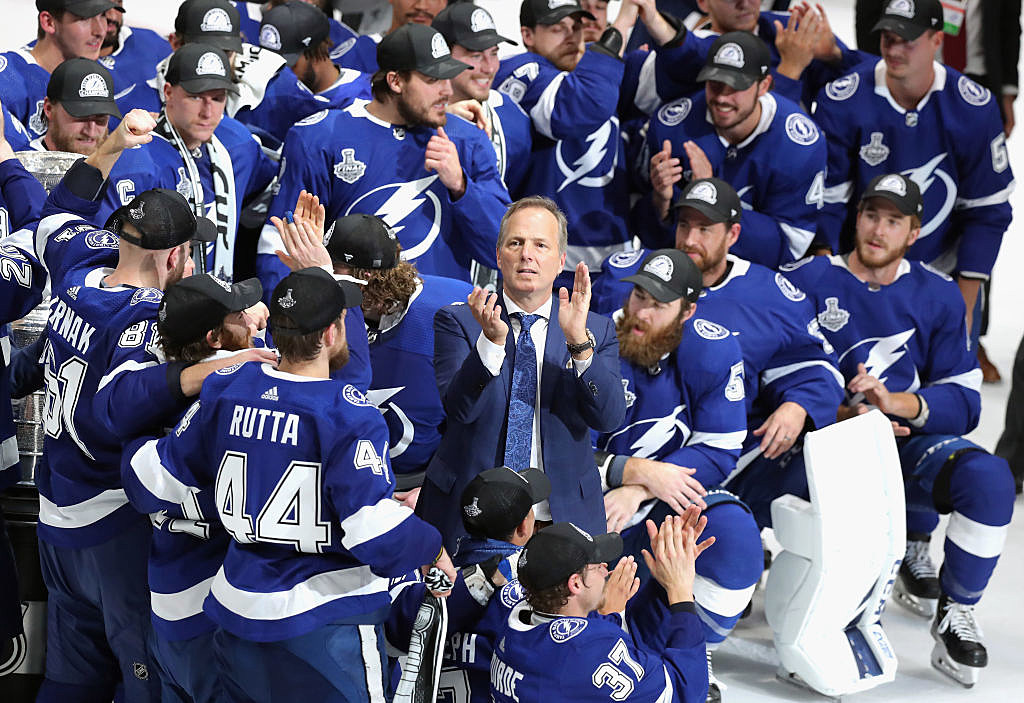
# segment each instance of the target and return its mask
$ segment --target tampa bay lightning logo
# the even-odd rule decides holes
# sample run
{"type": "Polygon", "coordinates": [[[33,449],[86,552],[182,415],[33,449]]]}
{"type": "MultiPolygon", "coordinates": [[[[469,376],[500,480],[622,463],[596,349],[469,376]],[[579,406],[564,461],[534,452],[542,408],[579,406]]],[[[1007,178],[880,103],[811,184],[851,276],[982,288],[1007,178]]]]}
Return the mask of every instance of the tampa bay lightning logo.
{"type": "Polygon", "coordinates": [[[431,188],[439,177],[435,174],[415,181],[389,184],[375,188],[356,199],[344,214],[367,213],[380,217],[396,234],[402,246],[402,259],[413,260],[427,252],[439,235],[441,227],[442,210],[440,198],[431,188]]]}
{"type": "Polygon", "coordinates": [[[955,205],[957,194],[957,184],[949,173],[939,166],[947,159],[947,153],[943,152],[917,168],[912,168],[901,172],[918,184],[924,203],[924,212],[933,214],[922,226],[919,239],[929,236],[947,221],[955,205]]]}
{"type": "Polygon", "coordinates": [[[146,287],[137,289],[131,298],[130,305],[133,306],[144,302],[149,303],[159,304],[164,294],[158,289],[146,287]]]}
{"type": "Polygon", "coordinates": [[[657,114],[658,120],[667,126],[675,126],[683,122],[690,113],[692,105],[692,101],[688,98],[682,98],[666,104],[660,108],[657,114]]]}
{"type": "Polygon", "coordinates": [[[366,395],[367,400],[381,412],[387,422],[389,429],[390,458],[394,459],[403,454],[415,439],[415,426],[405,412],[392,398],[406,388],[404,385],[398,387],[369,390],[366,395]]]}
{"type": "Polygon", "coordinates": [[[88,247],[92,249],[118,249],[118,237],[114,234],[110,232],[102,230],[96,230],[87,235],[85,242],[88,247]]]}
{"type": "Polygon", "coordinates": [[[915,327],[889,336],[868,338],[861,340],[839,355],[839,363],[844,376],[849,377],[856,374],[857,363],[864,363],[868,373],[883,382],[890,392],[914,392],[920,388],[920,381],[917,369],[911,357],[908,343],[916,332],[915,327]]]}
{"type": "Polygon", "coordinates": [[[611,267],[625,269],[632,267],[642,259],[648,253],[646,249],[638,249],[633,251],[623,252],[617,252],[609,257],[608,262],[611,267]]]}
{"type": "Polygon", "coordinates": [[[858,74],[854,73],[840,78],[827,84],[826,87],[826,95],[833,100],[838,101],[843,101],[855,94],[859,86],[860,78],[858,74]]]}
{"type": "Polygon", "coordinates": [[[523,588],[518,580],[512,580],[505,584],[500,591],[500,599],[503,605],[508,608],[512,608],[524,598],[524,593],[523,588]]]}
{"type": "Polygon", "coordinates": [[[813,144],[818,140],[820,133],[817,127],[809,117],[799,113],[792,113],[787,118],[785,124],[787,135],[797,144],[806,146],[813,144]]]}
{"type": "Polygon", "coordinates": [[[586,619],[574,617],[563,617],[552,621],[550,625],[549,632],[552,640],[557,643],[563,643],[571,639],[582,632],[587,626],[588,622],[586,619]]]}
{"type": "Polygon", "coordinates": [[[346,385],[343,390],[343,396],[346,401],[355,406],[366,407],[372,407],[372,405],[362,393],[354,386],[350,385],[346,385]]]}
{"type": "Polygon", "coordinates": [[[684,422],[683,415],[686,405],[682,404],[673,408],[663,417],[649,417],[632,423],[610,435],[604,443],[603,449],[611,451],[617,439],[623,436],[628,443],[632,439],[627,452],[616,449],[616,453],[621,453],[642,458],[653,458],[666,446],[678,447],[685,445],[692,432],[684,422]]]}
{"type": "Polygon", "coordinates": [[[613,117],[585,138],[581,144],[580,140],[559,141],[556,148],[556,161],[564,179],[557,189],[558,193],[575,183],[587,188],[602,188],[613,180],[618,163],[620,134],[618,117],[613,117]]]}

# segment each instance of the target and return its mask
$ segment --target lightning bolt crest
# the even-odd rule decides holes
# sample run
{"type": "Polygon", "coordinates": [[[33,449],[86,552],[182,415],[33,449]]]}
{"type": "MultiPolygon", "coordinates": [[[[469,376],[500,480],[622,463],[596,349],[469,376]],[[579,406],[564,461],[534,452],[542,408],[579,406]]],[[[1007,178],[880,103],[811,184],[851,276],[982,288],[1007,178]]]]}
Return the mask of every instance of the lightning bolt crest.
{"type": "Polygon", "coordinates": [[[421,196],[439,176],[435,174],[415,181],[404,183],[398,186],[394,193],[380,206],[374,214],[384,220],[393,230],[396,235],[406,227],[399,224],[422,204],[426,198],[421,196]]]}
{"type": "Polygon", "coordinates": [[[587,138],[588,147],[586,152],[573,163],[575,169],[566,175],[565,179],[558,189],[559,192],[595,169],[604,159],[608,152],[608,144],[614,125],[610,119],[587,138]]]}

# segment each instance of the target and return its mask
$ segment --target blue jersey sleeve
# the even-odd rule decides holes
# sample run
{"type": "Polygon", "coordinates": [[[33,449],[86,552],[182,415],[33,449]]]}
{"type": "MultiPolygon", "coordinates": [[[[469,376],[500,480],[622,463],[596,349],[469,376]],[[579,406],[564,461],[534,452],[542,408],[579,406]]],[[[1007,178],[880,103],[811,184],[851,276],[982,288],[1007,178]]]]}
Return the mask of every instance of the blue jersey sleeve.
{"type": "Polygon", "coordinates": [[[814,119],[826,136],[827,150],[827,164],[822,206],[817,216],[817,242],[828,245],[833,253],[840,253],[840,237],[849,215],[850,202],[855,188],[856,146],[857,130],[852,127],[848,118],[850,106],[833,99],[831,95],[844,95],[848,92],[846,86],[855,85],[861,80],[858,75],[843,77],[826,86],[817,96],[814,119]]]}
{"type": "MultiPolygon", "coordinates": [[[[255,132],[263,132],[272,136],[279,142],[284,141],[289,130],[297,122],[330,106],[328,99],[315,95],[303,84],[289,67],[283,65],[267,84],[265,93],[262,99],[257,105],[240,109],[232,116],[255,132]]],[[[362,84],[352,84],[354,89],[362,90],[362,84]]]]}
{"type": "Polygon", "coordinates": [[[330,377],[334,380],[353,385],[365,394],[368,390],[372,381],[372,368],[365,320],[361,307],[347,309],[345,320],[346,339],[349,351],[349,362],[330,377]]]}
{"type": "Polygon", "coordinates": [[[107,184],[100,171],[80,160],[67,173],[51,192],[44,203],[35,235],[35,250],[37,258],[44,264],[55,286],[59,284],[68,268],[76,263],[75,254],[78,250],[73,244],[76,234],[95,229],[90,222],[95,216],[107,184]]]}
{"type": "Polygon", "coordinates": [[[494,148],[484,132],[455,115],[448,119],[460,125],[459,132],[466,137],[458,140],[459,154],[466,180],[466,189],[462,197],[453,202],[453,225],[448,243],[453,252],[462,253],[481,263],[490,264],[494,261],[500,222],[510,201],[508,193],[497,169],[494,148]]]}
{"type": "MultiPolygon", "coordinates": [[[[6,205],[8,219],[6,231],[11,232],[34,225],[38,221],[43,204],[47,197],[46,191],[35,177],[28,173],[16,157],[0,162],[0,203],[6,205]]],[[[4,231],[2,226],[0,231],[4,231]]]]}
{"type": "MultiPolygon", "coordinates": [[[[0,249],[0,325],[20,319],[41,302],[41,293],[46,281],[46,273],[39,261],[31,254],[7,244],[1,244],[0,249]]],[[[0,372],[6,373],[1,364],[0,372]]]]}

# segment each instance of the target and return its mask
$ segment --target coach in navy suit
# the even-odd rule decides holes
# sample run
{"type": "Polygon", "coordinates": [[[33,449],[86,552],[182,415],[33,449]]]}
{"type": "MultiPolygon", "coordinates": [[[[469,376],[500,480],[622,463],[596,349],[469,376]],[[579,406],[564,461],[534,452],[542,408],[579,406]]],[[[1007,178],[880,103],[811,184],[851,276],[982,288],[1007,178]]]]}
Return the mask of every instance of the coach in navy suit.
{"type": "Polygon", "coordinates": [[[546,472],[552,487],[549,501],[534,506],[537,520],[571,521],[594,535],[606,531],[602,488],[592,452],[591,429],[604,432],[615,430],[624,418],[625,402],[618,362],[618,341],[611,320],[590,312],[590,279],[585,263],[577,267],[571,296],[563,287],[555,297],[551,286],[565,263],[566,225],[564,216],[548,198],[533,197],[514,202],[502,220],[496,253],[504,287],[496,294],[476,288],[465,303],[443,307],[435,314],[435,372],[447,419],[445,434],[428,468],[416,512],[440,530],[450,550],[463,533],[460,499],[464,487],[481,471],[504,464],[518,470],[534,466],[546,472]]]}

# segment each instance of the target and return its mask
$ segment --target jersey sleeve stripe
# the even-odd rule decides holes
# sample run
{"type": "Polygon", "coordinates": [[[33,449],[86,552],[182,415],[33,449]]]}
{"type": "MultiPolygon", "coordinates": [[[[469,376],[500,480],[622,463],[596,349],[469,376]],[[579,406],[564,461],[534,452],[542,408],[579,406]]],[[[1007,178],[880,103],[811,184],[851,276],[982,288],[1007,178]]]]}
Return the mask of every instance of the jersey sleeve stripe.
{"type": "Polygon", "coordinates": [[[152,612],[159,618],[169,621],[179,621],[197,615],[203,611],[203,602],[209,594],[214,577],[210,577],[182,591],[174,593],[158,593],[151,590],[151,604],[152,612]]]}
{"type": "Polygon", "coordinates": [[[635,106],[645,114],[651,115],[661,102],[656,89],[656,52],[652,51],[645,59],[639,73],[638,86],[634,100],[635,106]]]}
{"type": "Polygon", "coordinates": [[[971,199],[967,198],[957,198],[954,207],[956,210],[960,210],[984,207],[1006,203],[1009,199],[1015,188],[1015,180],[1001,190],[985,197],[971,199]]]}
{"type": "Polygon", "coordinates": [[[97,388],[97,392],[101,390],[108,384],[113,381],[115,377],[124,372],[138,371],[158,365],[156,361],[140,362],[133,360],[128,360],[118,366],[100,379],[97,388]]]}
{"type": "Polygon", "coordinates": [[[382,499],[375,504],[362,507],[358,511],[341,522],[341,526],[344,533],[341,544],[348,550],[388,533],[413,516],[412,510],[389,497],[382,499]]]}
{"type": "Polygon", "coordinates": [[[967,372],[943,378],[928,384],[931,386],[942,384],[954,384],[962,386],[970,390],[980,393],[983,378],[982,371],[978,367],[967,372]]]}
{"type": "Polygon", "coordinates": [[[76,504],[65,506],[59,506],[40,494],[39,499],[40,504],[39,517],[40,522],[51,527],[63,529],[71,529],[90,526],[128,503],[127,495],[123,489],[108,489],[91,498],[76,504]]]}
{"type": "Polygon", "coordinates": [[[794,258],[799,258],[804,255],[815,236],[814,232],[791,225],[787,223],[780,222],[779,227],[786,236],[789,243],[789,248],[794,258]]]}
{"type": "Polygon", "coordinates": [[[853,181],[847,181],[825,189],[824,196],[824,202],[829,203],[840,203],[844,204],[848,202],[852,196],[853,190],[853,181]]]}
{"type": "Polygon", "coordinates": [[[41,219],[37,228],[34,243],[36,256],[46,267],[46,262],[44,256],[46,245],[50,237],[58,232],[65,227],[68,223],[79,219],[77,216],[66,213],[58,213],[41,219]]]}
{"type": "Polygon", "coordinates": [[[171,474],[163,464],[157,450],[157,440],[150,440],[141,446],[131,458],[130,464],[133,471],[144,488],[155,497],[166,502],[181,504],[187,499],[191,489],[171,474]]]}
{"type": "Polygon", "coordinates": [[[833,377],[841,388],[845,388],[845,381],[842,375],[833,365],[821,360],[811,360],[763,370],[761,377],[763,385],[769,385],[779,379],[803,369],[815,366],[820,366],[826,369],[833,377]]]}
{"type": "Polygon", "coordinates": [[[556,105],[556,95],[566,75],[564,72],[558,75],[544,90],[536,103],[529,113],[534,125],[538,132],[549,138],[554,139],[551,122],[556,105]]]}
{"type": "Polygon", "coordinates": [[[746,430],[723,433],[695,432],[694,431],[686,445],[691,447],[695,445],[702,444],[718,449],[727,450],[736,450],[741,449],[746,436],[746,430]]]}
{"type": "Polygon", "coordinates": [[[672,703],[674,700],[674,688],[672,684],[671,679],[668,674],[667,668],[663,666],[663,671],[665,683],[665,687],[655,703],[672,703]]]}

